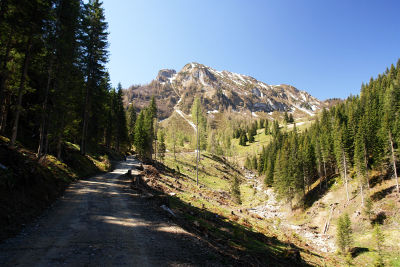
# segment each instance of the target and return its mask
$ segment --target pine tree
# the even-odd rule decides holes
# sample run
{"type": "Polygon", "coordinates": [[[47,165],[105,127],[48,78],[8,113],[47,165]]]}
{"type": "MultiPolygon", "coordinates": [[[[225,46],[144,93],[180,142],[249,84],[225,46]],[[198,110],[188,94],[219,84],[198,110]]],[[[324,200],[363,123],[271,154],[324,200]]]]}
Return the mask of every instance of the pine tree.
{"type": "Polygon", "coordinates": [[[49,3],[36,0],[30,1],[22,1],[15,3],[15,8],[17,8],[21,15],[17,18],[23,21],[30,21],[27,25],[15,23],[17,27],[13,29],[19,36],[20,46],[23,48],[19,51],[21,54],[23,59],[20,66],[20,71],[18,81],[16,96],[17,101],[15,111],[10,144],[11,147],[15,146],[16,140],[17,138],[21,112],[23,111],[22,100],[25,93],[26,83],[28,78],[28,69],[31,63],[33,55],[32,47],[40,41],[40,40],[46,19],[46,13],[51,13],[49,3]]]}
{"type": "Polygon", "coordinates": [[[88,4],[84,4],[82,28],[82,59],[81,59],[84,76],[86,81],[85,86],[85,96],[82,126],[81,149],[82,154],[86,154],[89,124],[90,122],[94,95],[100,91],[99,82],[105,76],[105,64],[108,60],[108,55],[107,48],[108,44],[107,39],[108,34],[107,29],[108,25],[105,21],[104,11],[102,7],[102,3],[98,0],[89,0],[88,4]]]}
{"type": "Polygon", "coordinates": [[[122,87],[120,83],[119,82],[117,89],[117,93],[115,94],[116,100],[115,99],[116,106],[115,104],[116,124],[117,128],[116,139],[116,148],[118,152],[120,149],[120,145],[122,144],[126,144],[128,141],[128,133],[126,115],[122,100],[123,95],[122,94],[122,87]]]}
{"type": "Polygon", "coordinates": [[[150,106],[144,109],[144,128],[146,132],[146,157],[150,159],[152,158],[152,155],[154,151],[153,148],[153,142],[155,138],[154,116],[154,114],[151,108],[149,108],[150,106]]]}
{"type": "Polygon", "coordinates": [[[285,123],[289,123],[289,117],[287,112],[285,110],[284,117],[284,121],[285,123]]]}
{"type": "Polygon", "coordinates": [[[196,126],[196,182],[198,186],[198,165],[200,158],[200,147],[201,149],[200,142],[200,132],[205,132],[206,124],[206,122],[203,116],[203,114],[201,106],[200,98],[196,97],[193,103],[193,105],[191,111],[192,115],[192,119],[196,126]]]}
{"type": "Polygon", "coordinates": [[[136,120],[137,116],[135,108],[133,104],[130,104],[127,112],[127,116],[128,122],[127,121],[128,135],[131,146],[134,142],[134,132],[136,120]]]}
{"type": "Polygon", "coordinates": [[[272,134],[275,139],[280,133],[280,129],[279,124],[277,120],[274,120],[272,129],[272,134]]]}
{"type": "Polygon", "coordinates": [[[136,150],[140,157],[145,157],[146,155],[146,151],[148,147],[148,136],[147,132],[145,128],[145,110],[142,110],[139,114],[135,124],[135,132],[134,137],[135,135],[134,143],[136,150]]]}
{"type": "Polygon", "coordinates": [[[250,170],[252,167],[252,165],[250,157],[247,155],[246,158],[244,165],[245,168],[250,170]]]}
{"type": "Polygon", "coordinates": [[[294,123],[294,120],[292,112],[289,116],[288,121],[290,123],[294,123]]]}
{"type": "Polygon", "coordinates": [[[233,199],[236,204],[240,204],[242,203],[241,201],[240,184],[239,178],[235,175],[234,175],[231,187],[231,192],[233,199]]]}
{"type": "Polygon", "coordinates": [[[264,119],[260,119],[259,122],[259,127],[257,128],[261,129],[264,128],[265,120],[264,119]]]}
{"type": "Polygon", "coordinates": [[[269,135],[270,134],[269,129],[269,124],[267,118],[265,121],[265,126],[264,124],[265,129],[264,133],[266,134],[264,135],[269,135]]]}
{"type": "Polygon", "coordinates": [[[341,173],[341,176],[344,181],[346,190],[346,195],[347,203],[350,199],[349,195],[348,182],[348,177],[349,163],[348,159],[349,159],[347,151],[347,128],[345,123],[340,121],[343,120],[339,117],[343,115],[337,109],[337,115],[335,127],[335,137],[334,141],[336,160],[341,173]]]}
{"type": "Polygon", "coordinates": [[[384,131],[386,139],[389,144],[389,148],[391,161],[393,167],[393,171],[396,184],[397,193],[400,194],[400,191],[398,179],[396,162],[397,160],[395,149],[393,133],[396,133],[395,127],[396,121],[400,120],[399,114],[398,109],[399,111],[400,93],[400,87],[398,88],[392,84],[386,91],[384,98],[384,107],[383,109],[384,115],[382,123],[382,130],[384,131]]]}
{"type": "Polygon", "coordinates": [[[46,51],[46,55],[43,59],[47,62],[44,66],[47,70],[47,77],[45,89],[42,93],[42,97],[39,133],[39,142],[37,153],[38,158],[47,154],[48,150],[48,143],[57,143],[57,157],[61,160],[61,151],[64,138],[71,138],[70,133],[78,130],[76,125],[73,123],[77,116],[77,109],[80,89],[82,81],[80,76],[78,67],[79,53],[79,45],[77,37],[79,29],[80,4],[79,0],[59,0],[55,2],[49,15],[51,19],[45,25],[46,33],[44,39],[44,46],[46,51]]]}
{"type": "Polygon", "coordinates": [[[363,212],[368,218],[368,220],[371,220],[371,216],[373,215],[373,203],[371,198],[369,197],[368,197],[365,202],[365,203],[364,207],[363,212]]]}
{"type": "Polygon", "coordinates": [[[348,252],[352,243],[352,235],[351,222],[348,214],[346,213],[339,217],[338,221],[336,238],[337,244],[342,253],[344,253],[348,252]]]}
{"type": "Polygon", "coordinates": [[[258,166],[257,162],[257,158],[256,155],[253,155],[251,162],[251,166],[253,170],[256,170],[258,166]]]}
{"type": "Polygon", "coordinates": [[[248,139],[249,143],[254,143],[255,141],[255,140],[254,136],[252,132],[249,133],[249,138],[248,139]]]}
{"type": "Polygon", "coordinates": [[[375,224],[373,233],[374,239],[376,245],[376,249],[378,253],[378,257],[376,259],[374,267],[375,266],[384,266],[382,251],[385,237],[381,230],[381,227],[377,224],[375,224]]]}
{"type": "Polygon", "coordinates": [[[154,95],[151,98],[149,105],[147,109],[147,115],[145,118],[145,122],[149,135],[149,143],[150,149],[149,154],[150,152],[150,158],[157,148],[157,124],[158,126],[157,117],[157,113],[158,111],[156,101],[154,95]],[[153,144],[154,141],[154,146],[153,144]]]}
{"type": "Polygon", "coordinates": [[[165,141],[165,134],[164,130],[160,130],[162,131],[158,131],[158,156],[161,162],[163,162],[165,157],[166,148],[165,141]]]}
{"type": "Polygon", "coordinates": [[[365,145],[363,135],[363,130],[359,128],[359,129],[356,135],[354,151],[354,161],[358,178],[359,180],[361,196],[361,202],[363,207],[364,203],[364,194],[363,190],[365,182],[365,176],[366,172],[365,159],[366,158],[364,146],[365,148],[365,145]]]}
{"type": "Polygon", "coordinates": [[[264,183],[269,186],[272,186],[274,181],[274,159],[272,159],[271,157],[267,159],[267,165],[265,169],[265,178],[264,183]]]}

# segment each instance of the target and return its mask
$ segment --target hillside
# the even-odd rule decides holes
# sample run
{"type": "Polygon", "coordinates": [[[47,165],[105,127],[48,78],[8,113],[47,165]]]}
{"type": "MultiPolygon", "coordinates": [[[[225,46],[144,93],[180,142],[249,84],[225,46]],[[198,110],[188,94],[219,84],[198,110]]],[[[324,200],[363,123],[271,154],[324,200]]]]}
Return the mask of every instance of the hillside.
{"type": "Polygon", "coordinates": [[[156,78],[147,85],[137,86],[132,86],[124,91],[124,98],[125,104],[133,103],[139,111],[148,104],[152,95],[156,96],[159,104],[159,118],[164,119],[170,116],[174,110],[173,107],[179,103],[178,107],[185,113],[189,113],[194,98],[198,95],[201,99],[206,113],[222,112],[227,110],[231,110],[239,112],[260,112],[271,113],[275,111],[281,112],[286,111],[294,114],[295,118],[308,116],[312,116],[327,104],[315,98],[306,92],[289,85],[282,84],[278,85],[272,85],[259,81],[252,77],[227,71],[218,71],[210,67],[197,63],[186,64],[178,73],[174,70],[166,69],[160,70],[156,78]]]}
{"type": "MultiPolygon", "coordinates": [[[[304,245],[325,258],[325,264],[339,266],[350,260],[356,264],[366,263],[372,266],[378,260],[389,266],[399,266],[399,226],[398,163],[398,150],[400,138],[399,118],[400,64],[362,86],[360,96],[350,97],[346,100],[332,99],[326,102],[330,107],[315,116],[296,118],[293,124],[283,120],[281,116],[270,117],[261,113],[251,116],[249,111],[239,113],[230,111],[207,114],[207,127],[200,130],[207,137],[201,137],[205,154],[200,161],[199,178],[203,187],[210,190],[220,190],[216,197],[234,198],[232,187],[235,173],[215,174],[213,170],[224,170],[213,161],[222,156],[224,164],[233,165],[240,173],[242,185],[250,182],[255,190],[254,197],[249,197],[246,187],[241,186],[242,204],[224,204],[218,214],[224,214],[235,206],[240,210],[247,210],[251,214],[235,214],[246,219],[252,214],[260,217],[262,222],[280,232],[289,234],[291,242],[304,245]],[[351,242],[345,249],[341,249],[336,242],[339,222],[343,215],[348,213],[352,231],[351,242]],[[374,230],[379,228],[385,238],[378,250],[374,230]],[[243,145],[239,136],[249,137],[254,134],[253,140],[248,139],[243,145]]],[[[160,124],[167,135],[167,153],[165,163],[169,168],[178,170],[195,180],[195,155],[192,151],[196,145],[195,133],[187,122],[192,116],[175,114],[160,124]],[[178,135],[176,149],[171,146],[178,135]],[[176,151],[175,160],[172,151],[176,151]]],[[[194,188],[176,192],[172,186],[172,191],[186,201],[196,199],[202,203],[208,199],[203,192],[199,195],[194,188]]],[[[214,212],[220,204],[209,205],[214,212]]],[[[260,222],[249,222],[254,228],[260,222]]]]}

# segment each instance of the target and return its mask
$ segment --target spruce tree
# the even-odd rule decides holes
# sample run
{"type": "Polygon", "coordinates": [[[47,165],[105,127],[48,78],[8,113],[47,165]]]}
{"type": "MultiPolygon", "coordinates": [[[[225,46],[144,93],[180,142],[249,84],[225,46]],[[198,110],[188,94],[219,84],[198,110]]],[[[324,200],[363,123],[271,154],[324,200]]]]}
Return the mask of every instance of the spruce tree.
{"type": "Polygon", "coordinates": [[[238,179],[237,175],[234,175],[231,187],[231,194],[235,203],[237,204],[241,204],[242,203],[241,201],[240,184],[239,177],[238,179]]]}
{"type": "Polygon", "coordinates": [[[360,187],[361,199],[362,207],[364,204],[364,194],[363,190],[365,182],[365,176],[366,172],[365,159],[366,158],[365,151],[364,147],[365,147],[363,135],[363,130],[359,128],[358,132],[357,132],[355,140],[354,155],[354,161],[359,182],[360,187]]]}
{"type": "Polygon", "coordinates": [[[119,82],[117,89],[117,93],[115,94],[116,100],[115,99],[116,106],[115,104],[116,124],[117,128],[116,137],[116,148],[118,152],[120,149],[121,144],[126,144],[128,141],[128,133],[126,115],[122,100],[123,95],[122,94],[122,87],[120,83],[119,82]]]}
{"type": "MultiPolygon", "coordinates": [[[[335,135],[334,144],[336,160],[337,163],[340,171],[341,172],[341,176],[344,182],[346,190],[346,195],[347,203],[350,199],[348,185],[348,177],[349,163],[349,159],[347,151],[347,128],[344,122],[341,122],[341,121],[340,117],[336,118],[335,131],[335,135]]],[[[340,114],[337,116],[341,116],[340,114]]]]}
{"type": "Polygon", "coordinates": [[[130,104],[127,113],[127,120],[128,120],[127,124],[129,141],[132,146],[134,142],[134,133],[136,120],[137,116],[135,108],[133,104],[130,104]]]}
{"type": "Polygon", "coordinates": [[[266,118],[264,125],[265,129],[264,133],[266,134],[264,135],[269,135],[270,131],[269,133],[269,124],[267,119],[266,118]]]}
{"type": "Polygon", "coordinates": [[[352,243],[352,232],[351,223],[349,215],[346,213],[339,217],[337,227],[337,231],[336,238],[337,244],[342,253],[344,253],[348,252],[352,243]]]}
{"type": "Polygon", "coordinates": [[[285,123],[289,123],[289,117],[287,112],[285,110],[284,117],[284,121],[285,123]]]}
{"type": "Polygon", "coordinates": [[[393,169],[393,172],[396,183],[396,189],[398,194],[400,194],[399,181],[398,183],[397,167],[396,163],[397,159],[395,148],[395,144],[394,143],[395,139],[393,135],[396,131],[395,127],[396,125],[396,121],[400,120],[398,109],[399,109],[400,95],[400,87],[396,87],[392,84],[386,91],[384,98],[384,105],[383,109],[384,115],[382,123],[382,128],[387,144],[389,144],[389,153],[393,169]]]}
{"type": "Polygon", "coordinates": [[[82,67],[85,79],[85,93],[84,108],[82,124],[81,151],[82,155],[86,153],[87,146],[88,132],[92,109],[94,95],[95,95],[100,91],[99,82],[105,76],[105,65],[108,60],[108,53],[107,49],[108,45],[107,38],[108,34],[107,30],[108,26],[105,20],[104,11],[102,7],[102,3],[98,0],[89,0],[89,2],[84,5],[82,27],[82,57],[81,59],[82,67]]]}
{"type": "Polygon", "coordinates": [[[249,138],[248,139],[249,143],[254,143],[255,141],[255,140],[254,136],[252,132],[249,132],[249,138]]]}
{"type": "Polygon", "coordinates": [[[158,146],[157,153],[158,151],[158,156],[161,162],[163,162],[165,157],[166,148],[165,141],[165,134],[164,130],[160,130],[162,131],[158,131],[158,146]]]}
{"type": "Polygon", "coordinates": [[[376,249],[378,253],[378,255],[375,261],[375,265],[373,266],[384,266],[382,251],[385,237],[383,233],[382,232],[381,228],[378,223],[374,225],[373,235],[376,246],[376,249]]]}
{"type": "Polygon", "coordinates": [[[136,150],[140,157],[145,157],[146,155],[146,151],[148,148],[148,136],[147,132],[145,128],[145,110],[142,110],[139,114],[135,124],[135,132],[134,137],[135,135],[134,143],[136,150]]]}

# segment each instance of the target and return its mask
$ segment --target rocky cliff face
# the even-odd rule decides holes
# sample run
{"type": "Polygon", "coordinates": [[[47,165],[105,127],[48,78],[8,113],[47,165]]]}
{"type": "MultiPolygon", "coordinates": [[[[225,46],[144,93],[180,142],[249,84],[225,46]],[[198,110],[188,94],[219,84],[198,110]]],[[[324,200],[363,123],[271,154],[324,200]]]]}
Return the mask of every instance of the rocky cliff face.
{"type": "Polygon", "coordinates": [[[227,71],[219,71],[198,63],[188,63],[179,72],[167,69],[160,70],[156,78],[148,85],[132,87],[126,91],[127,101],[132,102],[139,108],[145,105],[152,95],[156,95],[160,109],[160,118],[168,117],[173,111],[173,107],[177,104],[185,113],[189,113],[194,98],[197,96],[201,97],[204,108],[209,112],[222,112],[228,109],[240,112],[248,111],[251,112],[264,112],[269,113],[275,111],[285,111],[293,113],[296,117],[313,115],[317,111],[325,105],[323,103],[306,92],[289,85],[270,85],[257,80],[252,77],[227,71]]]}

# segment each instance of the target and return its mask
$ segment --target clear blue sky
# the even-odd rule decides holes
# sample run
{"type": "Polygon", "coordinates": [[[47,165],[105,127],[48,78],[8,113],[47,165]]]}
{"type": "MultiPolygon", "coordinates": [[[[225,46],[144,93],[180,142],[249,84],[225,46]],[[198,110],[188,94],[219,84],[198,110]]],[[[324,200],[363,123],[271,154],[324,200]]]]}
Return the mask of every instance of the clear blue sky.
{"type": "Polygon", "coordinates": [[[361,82],[368,82],[371,76],[375,77],[400,58],[400,1],[374,0],[267,0],[263,1],[247,0],[158,0],[103,0],[107,20],[109,24],[110,58],[108,65],[114,87],[120,81],[125,88],[133,84],[145,84],[155,78],[159,69],[168,68],[179,70],[188,62],[198,62],[212,67],[218,70],[226,70],[248,75],[269,84],[290,84],[321,99],[336,97],[344,98],[352,94],[359,94],[361,82]]]}

